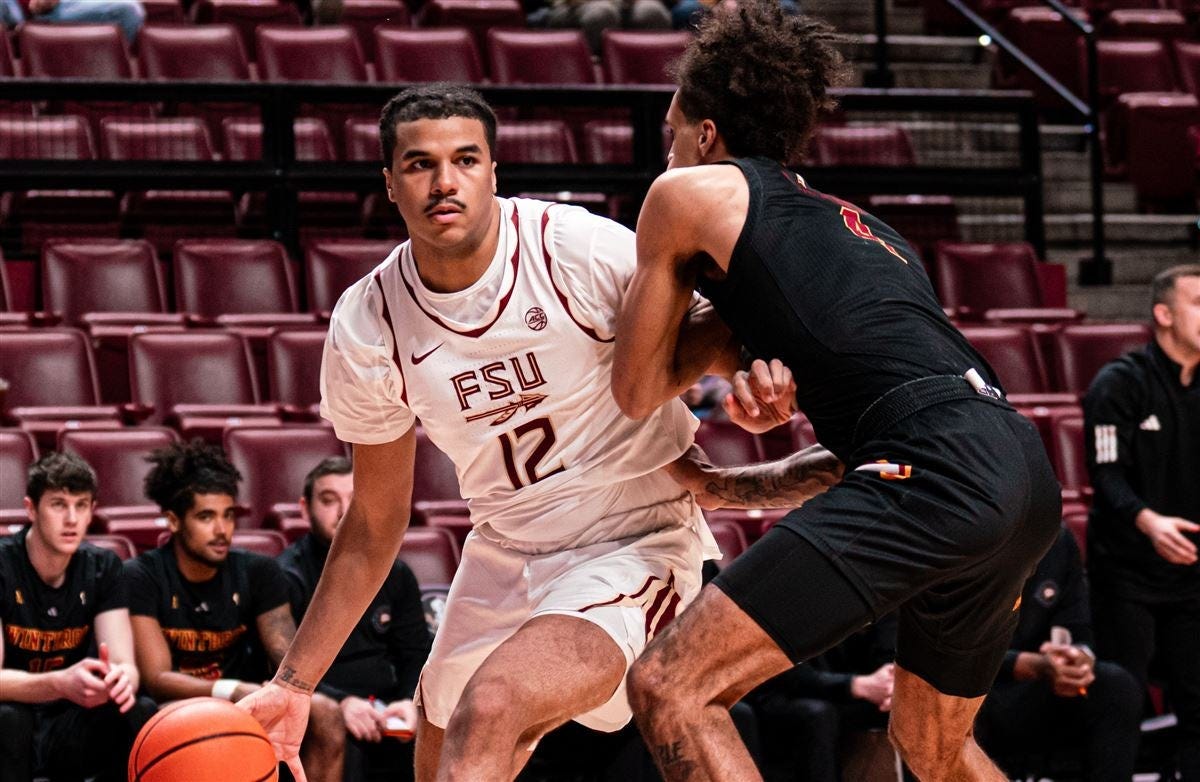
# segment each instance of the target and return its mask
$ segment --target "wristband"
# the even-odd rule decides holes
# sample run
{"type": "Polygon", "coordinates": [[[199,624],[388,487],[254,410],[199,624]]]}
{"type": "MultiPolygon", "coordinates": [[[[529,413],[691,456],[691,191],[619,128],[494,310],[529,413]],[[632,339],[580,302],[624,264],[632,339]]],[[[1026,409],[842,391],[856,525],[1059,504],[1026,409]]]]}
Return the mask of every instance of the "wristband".
{"type": "Polygon", "coordinates": [[[232,701],[237,687],[242,681],[235,679],[217,679],[213,684],[211,693],[212,697],[232,701]]]}

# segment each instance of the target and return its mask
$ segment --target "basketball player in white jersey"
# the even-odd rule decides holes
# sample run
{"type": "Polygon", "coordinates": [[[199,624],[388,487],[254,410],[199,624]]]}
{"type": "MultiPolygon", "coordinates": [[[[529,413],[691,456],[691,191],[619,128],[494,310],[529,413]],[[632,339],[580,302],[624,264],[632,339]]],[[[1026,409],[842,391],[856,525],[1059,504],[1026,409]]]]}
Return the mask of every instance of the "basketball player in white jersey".
{"type": "MultiPolygon", "coordinates": [[[[381,123],[387,189],[412,235],[372,272],[345,292],[333,313],[322,369],[322,413],[354,448],[355,496],[337,535],[314,599],[273,684],[243,703],[266,725],[279,753],[303,781],[296,755],[310,694],[389,570],[409,521],[417,419],[432,442],[453,459],[473,523],[435,644],[418,687],[417,780],[512,780],[543,733],[571,719],[603,732],[620,729],[631,717],[623,686],[626,671],[650,638],[699,592],[701,559],[716,553],[696,501],[663,470],[690,448],[696,421],[678,399],[637,422],[622,414],[609,391],[615,321],[636,258],[632,232],[580,208],[495,196],[494,115],[476,92],[447,84],[406,89],[385,107],[381,123]]],[[[728,344],[727,332],[698,297],[691,308],[688,333],[697,374],[713,364],[728,344]]],[[[759,417],[779,416],[763,404],[759,417]]]]}

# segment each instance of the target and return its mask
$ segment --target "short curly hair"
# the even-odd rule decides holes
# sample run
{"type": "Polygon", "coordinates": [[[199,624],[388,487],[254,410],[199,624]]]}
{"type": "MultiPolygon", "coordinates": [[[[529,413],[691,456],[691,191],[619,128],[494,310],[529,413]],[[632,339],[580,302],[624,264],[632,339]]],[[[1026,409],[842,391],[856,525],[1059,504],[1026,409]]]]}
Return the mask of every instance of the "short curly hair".
{"type": "Polygon", "coordinates": [[[834,109],[837,101],[828,92],[845,78],[846,64],[834,44],[838,39],[831,28],[816,19],[784,11],[777,0],[740,0],[735,8],[718,7],[701,22],[696,36],[672,69],[679,85],[678,104],[689,123],[711,118],[734,157],[762,157],[783,162],[798,160],[806,149],[820,114],[834,109]]]}
{"type": "Polygon", "coordinates": [[[434,82],[404,89],[390,100],[381,111],[380,126],[381,152],[384,164],[390,168],[393,162],[397,138],[396,127],[399,123],[427,119],[444,119],[459,117],[479,120],[483,126],[489,153],[492,157],[496,145],[497,119],[491,107],[477,90],[464,85],[445,82],[434,82]]]}
{"type": "Polygon", "coordinates": [[[196,494],[224,494],[236,498],[240,473],[228,460],[220,447],[208,444],[198,438],[186,444],[178,443],[153,451],[147,459],[153,466],[145,478],[144,493],[164,511],[173,513],[181,520],[193,506],[196,494]]]}

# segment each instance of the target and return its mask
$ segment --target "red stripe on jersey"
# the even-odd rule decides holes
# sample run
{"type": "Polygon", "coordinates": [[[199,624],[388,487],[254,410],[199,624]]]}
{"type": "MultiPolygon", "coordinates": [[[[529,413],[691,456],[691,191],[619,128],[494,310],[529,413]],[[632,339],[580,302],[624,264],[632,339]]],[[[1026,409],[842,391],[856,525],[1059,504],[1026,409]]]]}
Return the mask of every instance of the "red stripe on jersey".
{"type": "Polygon", "coordinates": [[[610,600],[598,603],[591,604],[578,610],[582,612],[596,608],[618,604],[625,599],[635,599],[639,597],[648,590],[654,581],[656,580],[654,576],[650,576],[638,591],[632,595],[621,594],[610,600]]]}
{"type": "Polygon", "coordinates": [[[669,582],[659,589],[654,599],[645,611],[645,632],[648,638],[652,635],[653,627],[657,624],[654,620],[659,609],[674,592],[669,582]]]}
{"type": "Polygon", "coordinates": [[[401,400],[407,407],[407,384],[404,378],[402,365],[398,349],[398,340],[391,316],[386,297],[381,281],[381,270],[374,273],[374,281],[379,288],[383,318],[393,337],[393,353],[392,358],[401,376],[402,387],[401,392],[401,400]]]}
{"type": "Polygon", "coordinates": [[[606,339],[600,338],[596,331],[580,322],[571,311],[568,299],[558,287],[554,280],[552,266],[552,259],[546,239],[546,232],[548,227],[550,207],[543,212],[541,223],[541,231],[542,249],[548,275],[553,289],[563,308],[574,323],[588,336],[596,341],[604,343],[614,342],[615,338],[606,339]]]}
{"type": "Polygon", "coordinates": [[[654,637],[665,627],[672,621],[681,603],[681,596],[676,592],[672,592],[671,598],[667,605],[661,613],[658,620],[650,630],[646,637],[648,641],[654,637]]]}
{"type": "Polygon", "coordinates": [[[466,331],[460,331],[451,327],[434,314],[423,307],[412,284],[405,277],[402,264],[398,262],[396,266],[407,291],[420,311],[433,322],[444,329],[456,334],[472,338],[476,338],[486,333],[502,316],[515,290],[519,268],[520,245],[519,221],[516,207],[513,208],[512,222],[516,231],[515,247],[510,262],[513,270],[512,283],[509,289],[500,300],[498,310],[492,321],[474,329],[466,331]]]}

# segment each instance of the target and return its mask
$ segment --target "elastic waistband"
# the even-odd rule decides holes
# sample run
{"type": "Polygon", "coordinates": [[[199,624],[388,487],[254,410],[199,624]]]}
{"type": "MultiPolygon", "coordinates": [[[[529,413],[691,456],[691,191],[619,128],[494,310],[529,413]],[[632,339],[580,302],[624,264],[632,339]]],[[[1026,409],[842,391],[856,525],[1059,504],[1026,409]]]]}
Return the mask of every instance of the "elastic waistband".
{"type": "Polygon", "coordinates": [[[965,376],[949,375],[940,375],[912,380],[892,389],[875,400],[862,414],[856,423],[851,446],[856,449],[863,444],[885,433],[902,420],[924,409],[947,402],[964,399],[982,400],[1006,408],[1011,409],[1001,393],[993,387],[982,383],[977,373],[971,370],[965,376]]]}

